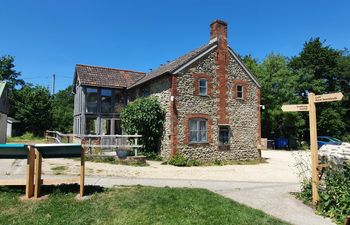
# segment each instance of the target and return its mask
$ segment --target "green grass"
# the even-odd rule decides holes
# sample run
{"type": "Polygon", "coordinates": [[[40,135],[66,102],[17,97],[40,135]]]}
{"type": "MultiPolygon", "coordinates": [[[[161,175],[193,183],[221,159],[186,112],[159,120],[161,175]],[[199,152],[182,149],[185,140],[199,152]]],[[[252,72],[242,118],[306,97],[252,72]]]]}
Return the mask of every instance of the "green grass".
{"type": "Polygon", "coordinates": [[[50,169],[54,172],[55,175],[59,175],[64,174],[64,172],[68,169],[67,166],[57,166],[50,169]]]}
{"type": "Polygon", "coordinates": [[[16,137],[12,137],[7,139],[7,143],[19,143],[30,144],[41,143],[45,143],[47,142],[46,138],[42,137],[37,137],[35,136],[31,133],[25,133],[24,135],[16,137]]]}
{"type": "Polygon", "coordinates": [[[52,225],[59,224],[118,224],[129,225],[140,224],[144,225],[153,224],[168,224],[177,225],[196,224],[200,225],[213,224],[257,225],[262,224],[270,225],[287,224],[260,211],[247,207],[209,191],[202,189],[174,188],[158,188],[137,186],[117,188],[104,190],[91,187],[86,187],[92,196],[89,200],[79,201],[74,198],[78,191],[78,186],[67,185],[56,187],[45,187],[50,194],[48,199],[39,201],[22,201],[18,199],[23,193],[23,189],[13,188],[0,188],[0,224],[48,224],[52,225]]]}

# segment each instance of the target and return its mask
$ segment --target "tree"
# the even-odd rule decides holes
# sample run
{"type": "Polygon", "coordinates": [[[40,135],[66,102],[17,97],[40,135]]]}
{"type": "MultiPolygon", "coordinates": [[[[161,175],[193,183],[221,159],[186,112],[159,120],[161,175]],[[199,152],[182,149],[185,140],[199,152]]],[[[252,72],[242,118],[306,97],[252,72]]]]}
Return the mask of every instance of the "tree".
{"type": "Polygon", "coordinates": [[[308,92],[313,92],[316,94],[320,94],[336,92],[342,92],[346,95],[342,102],[335,102],[323,104],[317,104],[317,116],[319,135],[329,135],[341,138],[345,135],[350,135],[349,130],[350,125],[349,118],[349,111],[348,107],[350,103],[349,99],[350,95],[349,91],[350,79],[350,58],[347,50],[337,50],[325,45],[325,42],[321,42],[320,38],[314,38],[305,43],[303,49],[298,56],[293,57],[290,62],[289,66],[293,72],[299,74],[298,89],[298,94],[304,98],[304,102],[306,102],[308,92]]]}
{"type": "Polygon", "coordinates": [[[8,87],[11,91],[13,89],[18,85],[19,85],[23,86],[25,83],[22,79],[18,79],[21,74],[14,69],[15,65],[14,64],[14,57],[7,55],[4,56],[0,57],[0,80],[5,81],[7,82],[8,87]]]}
{"type": "Polygon", "coordinates": [[[31,86],[27,85],[20,89],[14,91],[14,95],[15,101],[12,106],[14,109],[15,115],[14,113],[15,118],[21,121],[22,130],[25,132],[31,132],[37,136],[42,136],[45,130],[49,129],[51,126],[52,117],[51,112],[52,107],[51,102],[50,94],[49,90],[43,87],[39,86],[31,86]]]}
{"type": "Polygon", "coordinates": [[[298,75],[292,73],[288,67],[288,60],[283,56],[276,54],[269,54],[260,65],[257,61],[250,56],[243,57],[245,64],[257,77],[262,85],[261,92],[261,104],[265,106],[265,108],[262,112],[262,136],[270,138],[286,137],[294,139],[299,138],[302,132],[300,132],[305,124],[305,120],[297,113],[282,113],[281,106],[286,103],[301,103],[301,98],[295,95],[298,79],[298,75]]]}
{"type": "Polygon", "coordinates": [[[138,99],[131,103],[126,106],[121,113],[122,128],[126,133],[131,134],[137,133],[142,135],[141,143],[144,146],[142,150],[146,152],[159,152],[160,140],[163,134],[163,128],[165,117],[165,111],[161,107],[158,101],[155,97],[149,97],[147,98],[142,98],[138,99]]]}
{"type": "Polygon", "coordinates": [[[70,85],[65,89],[60,91],[52,97],[52,129],[58,131],[65,133],[71,133],[73,129],[73,118],[74,100],[74,96],[72,92],[72,86],[70,85]]]}

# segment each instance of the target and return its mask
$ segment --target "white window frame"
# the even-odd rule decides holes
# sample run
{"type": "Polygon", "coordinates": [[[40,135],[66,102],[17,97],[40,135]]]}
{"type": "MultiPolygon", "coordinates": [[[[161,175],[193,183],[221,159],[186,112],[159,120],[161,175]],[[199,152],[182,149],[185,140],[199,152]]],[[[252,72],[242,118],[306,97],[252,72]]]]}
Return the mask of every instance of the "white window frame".
{"type": "Polygon", "coordinates": [[[204,78],[200,78],[199,80],[198,78],[198,95],[205,96],[209,95],[208,94],[208,80],[204,78]],[[205,86],[201,86],[201,81],[205,81],[205,86]],[[205,93],[201,93],[201,88],[205,88],[205,93]]]}
{"type": "Polygon", "coordinates": [[[245,89],[244,91],[244,85],[242,85],[238,84],[237,86],[236,84],[236,95],[237,99],[244,99],[244,93],[245,89]],[[239,89],[240,86],[242,89],[241,91],[237,90],[239,89]],[[239,93],[241,93],[241,97],[239,97],[239,93]]]}
{"type": "Polygon", "coordinates": [[[189,120],[189,143],[193,144],[198,143],[208,143],[208,120],[206,119],[198,118],[194,118],[189,120]],[[200,124],[201,122],[205,122],[205,139],[203,140],[201,140],[201,132],[203,132],[204,131],[200,129],[200,124]],[[191,140],[191,134],[192,132],[196,132],[196,139],[195,141],[191,140]],[[191,122],[195,122],[196,124],[196,128],[195,130],[191,130],[191,122]]]}

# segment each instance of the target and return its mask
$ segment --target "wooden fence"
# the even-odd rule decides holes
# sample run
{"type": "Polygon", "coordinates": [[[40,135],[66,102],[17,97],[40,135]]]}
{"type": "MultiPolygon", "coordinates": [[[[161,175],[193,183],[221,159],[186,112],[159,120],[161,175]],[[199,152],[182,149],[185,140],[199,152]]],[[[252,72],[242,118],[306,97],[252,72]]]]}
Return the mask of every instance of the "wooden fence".
{"type": "Polygon", "coordinates": [[[135,155],[136,157],[138,153],[138,149],[142,147],[139,143],[139,139],[142,138],[142,135],[135,134],[133,135],[83,135],[79,136],[71,134],[63,134],[57,131],[46,131],[45,135],[48,140],[50,139],[55,141],[57,143],[81,143],[86,150],[86,154],[89,156],[108,156],[111,152],[115,152],[117,150],[134,150],[135,155]]]}

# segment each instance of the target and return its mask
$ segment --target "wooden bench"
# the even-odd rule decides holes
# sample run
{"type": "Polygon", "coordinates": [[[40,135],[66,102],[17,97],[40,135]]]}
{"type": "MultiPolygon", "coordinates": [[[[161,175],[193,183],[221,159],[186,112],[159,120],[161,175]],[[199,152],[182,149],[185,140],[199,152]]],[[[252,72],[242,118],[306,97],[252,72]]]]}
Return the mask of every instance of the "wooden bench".
{"type": "Polygon", "coordinates": [[[40,197],[40,187],[42,184],[47,185],[66,183],[80,183],[80,197],[84,196],[84,183],[85,169],[84,150],[80,144],[35,144],[33,147],[35,151],[35,157],[36,155],[35,164],[35,183],[34,198],[40,197]],[[41,179],[42,167],[42,158],[76,158],[81,157],[80,172],[80,178],[58,179],[41,179]]]}
{"type": "Polygon", "coordinates": [[[25,192],[25,196],[27,199],[32,197],[34,194],[34,164],[35,154],[34,149],[30,146],[29,146],[22,144],[0,144],[0,159],[26,159],[26,178],[25,180],[21,179],[6,179],[0,180],[0,185],[25,185],[26,187],[25,192]]]}

